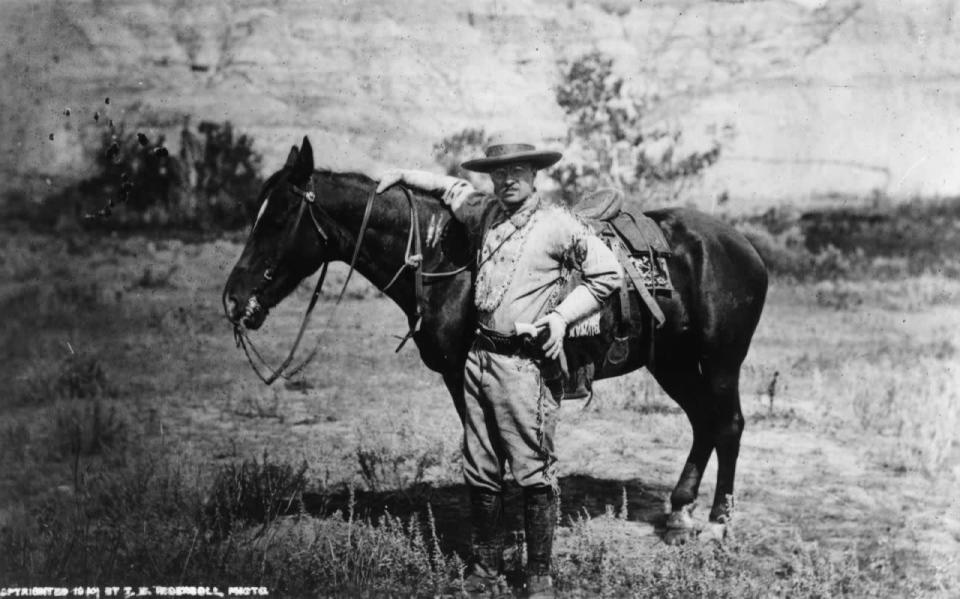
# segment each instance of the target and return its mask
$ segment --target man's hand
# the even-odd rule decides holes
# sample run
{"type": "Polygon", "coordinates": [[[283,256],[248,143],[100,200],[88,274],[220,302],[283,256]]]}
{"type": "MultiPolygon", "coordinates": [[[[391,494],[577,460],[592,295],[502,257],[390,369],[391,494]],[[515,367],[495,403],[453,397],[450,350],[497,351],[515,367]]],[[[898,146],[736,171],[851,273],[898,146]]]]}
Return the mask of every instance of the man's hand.
{"type": "Polygon", "coordinates": [[[389,188],[396,184],[404,181],[404,171],[401,169],[396,169],[392,168],[385,171],[380,181],[376,190],[376,194],[381,194],[389,188]]]}
{"type": "Polygon", "coordinates": [[[383,174],[375,192],[379,194],[385,191],[392,186],[398,183],[403,183],[407,185],[421,189],[428,192],[441,192],[446,191],[447,187],[458,180],[454,178],[442,176],[426,171],[403,169],[389,169],[383,174]]]}
{"type": "Polygon", "coordinates": [[[544,327],[548,328],[549,332],[549,337],[542,347],[547,358],[552,359],[557,359],[563,348],[563,341],[566,333],[567,323],[561,315],[554,311],[544,316],[533,323],[537,328],[544,327]]]}

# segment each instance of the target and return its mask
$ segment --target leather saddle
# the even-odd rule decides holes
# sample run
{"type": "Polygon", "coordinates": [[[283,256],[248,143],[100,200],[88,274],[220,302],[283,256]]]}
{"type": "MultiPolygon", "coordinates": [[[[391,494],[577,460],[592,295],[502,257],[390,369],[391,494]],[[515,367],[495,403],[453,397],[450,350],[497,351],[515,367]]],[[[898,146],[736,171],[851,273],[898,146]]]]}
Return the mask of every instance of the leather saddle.
{"type": "MultiPolygon", "coordinates": [[[[590,194],[572,207],[575,214],[589,225],[615,254],[623,269],[625,277],[618,297],[604,308],[602,339],[568,339],[565,348],[570,369],[565,386],[565,397],[572,399],[589,397],[598,361],[596,351],[604,352],[601,368],[615,368],[624,363],[630,355],[630,341],[640,338],[648,342],[643,350],[646,365],[651,363],[653,351],[653,330],[663,325],[666,317],[656,300],[656,296],[669,297],[674,293],[668,266],[672,252],[659,226],[640,211],[625,206],[623,193],[618,190],[606,188],[590,194]]],[[[578,277],[570,281],[571,288],[579,283],[578,277]]]]}

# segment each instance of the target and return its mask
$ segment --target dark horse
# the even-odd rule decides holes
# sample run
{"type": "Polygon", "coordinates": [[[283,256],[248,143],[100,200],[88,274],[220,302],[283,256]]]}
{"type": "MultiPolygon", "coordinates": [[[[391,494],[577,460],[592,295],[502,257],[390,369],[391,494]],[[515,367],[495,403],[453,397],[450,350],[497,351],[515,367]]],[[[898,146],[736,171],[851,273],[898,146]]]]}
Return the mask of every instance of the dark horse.
{"type": "MultiPolygon", "coordinates": [[[[224,291],[224,304],[229,320],[237,327],[257,329],[268,312],[325,262],[351,260],[359,242],[356,269],[404,310],[412,327],[422,311],[422,321],[413,338],[427,367],[440,373],[462,418],[463,406],[463,367],[473,334],[472,271],[426,280],[419,295],[412,269],[401,272],[409,247],[412,215],[418,215],[419,230],[427,231],[439,221],[448,225],[443,243],[426,242],[422,266],[424,272],[453,270],[472,261],[448,209],[434,197],[415,189],[409,198],[396,186],[373,199],[363,240],[357,239],[376,182],[362,175],[315,171],[311,145],[305,137],[300,149],[293,147],[285,167],[268,178],[261,192],[262,209],[239,260],[230,275],[224,291]]],[[[693,428],[693,445],[671,498],[673,511],[667,527],[685,527],[709,459],[715,449],[718,461],[717,487],[709,519],[721,523],[728,517],[744,420],[739,395],[740,370],[761,313],[767,289],[767,273],[760,256],[748,240],[726,223],[690,209],[664,209],[646,213],[659,225],[674,253],[668,265],[676,292],[669,298],[657,299],[668,321],[649,338],[631,340],[628,360],[615,368],[598,368],[598,378],[616,376],[647,366],[664,390],[683,408],[693,428]]]]}

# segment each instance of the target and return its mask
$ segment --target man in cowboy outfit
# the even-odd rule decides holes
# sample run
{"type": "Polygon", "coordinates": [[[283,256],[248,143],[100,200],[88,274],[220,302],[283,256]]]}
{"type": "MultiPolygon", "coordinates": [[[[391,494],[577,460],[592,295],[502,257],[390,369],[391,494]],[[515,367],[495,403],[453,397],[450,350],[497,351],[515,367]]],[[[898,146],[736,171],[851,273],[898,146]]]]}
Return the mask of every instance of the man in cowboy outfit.
{"type": "Polygon", "coordinates": [[[557,366],[568,326],[594,314],[621,283],[621,269],[613,253],[564,207],[548,204],[535,192],[535,173],[556,163],[561,157],[560,152],[542,151],[524,143],[495,143],[487,148],[485,157],[462,163],[464,169],[489,174],[493,182],[494,196],[477,191],[467,181],[421,171],[389,170],[379,184],[379,192],[398,182],[439,194],[480,247],[474,297],[478,319],[477,336],[465,364],[464,473],[470,494],[473,554],[464,590],[471,595],[488,596],[507,591],[501,575],[502,550],[502,481],[506,462],[523,492],[527,552],[526,589],[529,596],[553,597],[550,562],[558,499],[555,463],[554,437],[562,389],[557,366]],[[542,332],[537,343],[518,334],[516,323],[532,323],[542,332]],[[565,297],[560,297],[572,272],[579,271],[582,282],[565,297]]]}

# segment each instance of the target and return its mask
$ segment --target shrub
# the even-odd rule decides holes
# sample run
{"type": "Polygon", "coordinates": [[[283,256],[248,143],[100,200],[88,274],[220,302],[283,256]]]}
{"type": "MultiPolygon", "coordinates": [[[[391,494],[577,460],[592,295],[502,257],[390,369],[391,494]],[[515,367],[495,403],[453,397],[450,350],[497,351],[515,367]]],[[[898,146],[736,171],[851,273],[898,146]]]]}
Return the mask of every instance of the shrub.
{"type": "Polygon", "coordinates": [[[303,595],[398,596],[441,596],[449,582],[463,573],[464,566],[458,556],[444,554],[440,547],[432,514],[428,507],[428,524],[425,528],[416,515],[405,521],[386,513],[375,521],[356,519],[351,506],[347,513],[324,519],[307,519],[302,524],[308,526],[307,546],[300,551],[293,552],[287,549],[286,567],[301,576],[298,583],[284,585],[291,594],[303,595]]]}
{"type": "Polygon", "coordinates": [[[95,398],[106,395],[108,390],[107,375],[99,359],[93,356],[84,356],[72,353],[66,357],[57,379],[56,388],[58,397],[73,399],[95,398]]]}
{"type": "MultiPolygon", "coordinates": [[[[104,131],[93,153],[94,175],[47,198],[44,203],[58,209],[42,208],[37,214],[62,215],[67,207],[88,227],[118,228],[171,227],[212,231],[235,230],[247,226],[258,210],[256,202],[262,183],[260,173],[262,158],[253,148],[253,139],[244,134],[236,135],[231,123],[201,122],[195,132],[186,120],[180,132],[180,152],[174,156],[167,150],[163,134],[151,141],[145,134],[128,132],[123,125],[104,131]]],[[[49,216],[37,224],[49,226],[56,224],[49,216]]]]}
{"type": "MultiPolygon", "coordinates": [[[[801,280],[880,279],[893,279],[919,275],[935,275],[955,278],[960,276],[960,231],[955,224],[960,218],[960,202],[949,199],[922,201],[916,200],[893,207],[813,211],[800,214],[789,210],[771,209],[762,214],[737,219],[732,222],[754,245],[772,274],[801,280]]],[[[839,305],[847,305],[848,301],[840,299],[839,305]]]]}
{"type": "Polygon", "coordinates": [[[197,139],[185,124],[181,134],[181,158],[190,173],[195,174],[195,179],[191,179],[195,191],[205,203],[209,212],[209,224],[222,223],[222,228],[242,228],[254,220],[259,208],[257,201],[263,182],[260,173],[262,162],[262,156],[253,149],[253,139],[245,134],[235,135],[230,122],[218,123],[203,121],[198,128],[203,137],[202,141],[197,139]]]}
{"type": "Polygon", "coordinates": [[[109,405],[99,399],[89,403],[70,400],[58,405],[55,412],[54,429],[52,435],[53,446],[60,458],[93,455],[110,450],[120,450],[128,443],[130,435],[130,424],[125,414],[116,405],[109,405]]]}
{"type": "Polygon", "coordinates": [[[216,476],[205,511],[205,527],[224,535],[240,523],[255,523],[265,526],[276,519],[280,514],[290,512],[292,507],[301,505],[301,497],[306,484],[306,461],[296,468],[289,464],[272,462],[265,451],[262,461],[248,460],[238,464],[231,464],[221,469],[216,476]]]}
{"type": "Polygon", "coordinates": [[[9,398],[12,405],[35,405],[63,399],[94,399],[107,397],[113,394],[114,390],[109,381],[106,370],[99,357],[84,354],[70,353],[62,359],[39,357],[30,360],[24,367],[21,373],[14,381],[9,398]]]}
{"type": "Polygon", "coordinates": [[[813,254],[828,253],[849,257],[855,269],[875,271],[884,269],[895,275],[935,272],[955,276],[960,273],[956,259],[960,249],[960,231],[955,224],[960,218],[960,203],[953,199],[926,201],[915,200],[892,207],[812,211],[803,214],[798,221],[803,231],[804,247],[813,254]]]}
{"type": "Polygon", "coordinates": [[[887,256],[910,255],[921,257],[927,254],[941,254],[946,248],[955,252],[960,249],[960,232],[955,225],[960,216],[960,203],[955,199],[924,201],[915,200],[890,207],[809,211],[800,217],[807,249],[814,253],[828,246],[835,246],[847,254],[860,250],[871,256],[887,256]]]}
{"type": "Polygon", "coordinates": [[[371,434],[363,435],[356,449],[356,455],[361,477],[371,491],[395,490],[404,491],[423,482],[429,469],[440,467],[452,470],[450,454],[442,440],[429,438],[414,431],[410,425],[402,423],[394,433],[375,435],[371,434]]]}

